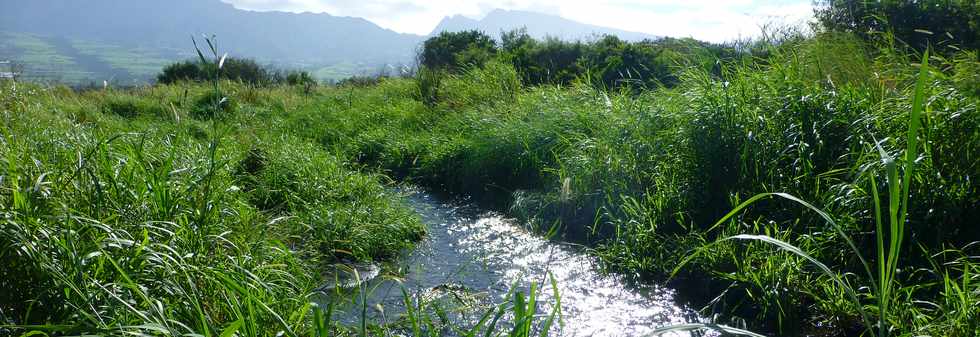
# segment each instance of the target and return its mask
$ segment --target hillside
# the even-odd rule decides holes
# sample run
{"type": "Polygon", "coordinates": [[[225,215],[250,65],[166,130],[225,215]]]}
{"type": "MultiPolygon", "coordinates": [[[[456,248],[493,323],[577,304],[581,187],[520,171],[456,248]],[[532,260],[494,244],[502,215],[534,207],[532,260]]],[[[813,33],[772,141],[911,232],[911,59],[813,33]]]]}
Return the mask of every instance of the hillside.
{"type": "Polygon", "coordinates": [[[9,2],[0,14],[0,30],[15,36],[3,39],[5,57],[25,61],[27,67],[35,67],[39,73],[59,72],[62,79],[75,81],[90,77],[101,79],[111,77],[143,80],[147,74],[133,71],[108,59],[120,53],[103,53],[98,50],[115,49],[138,52],[141,58],[172,60],[191,57],[190,37],[205,33],[218,35],[222,49],[234,55],[253,57],[265,63],[316,70],[345,63],[348,72],[380,68],[384,64],[409,63],[422,37],[384,29],[364,19],[311,13],[259,12],[241,10],[218,0],[177,0],[164,2],[151,0],[95,0],[89,1],[37,0],[9,2]],[[34,62],[51,62],[49,58],[35,57],[39,49],[60,59],[59,67],[38,67],[34,62]],[[45,24],[38,24],[38,18],[44,18],[45,24]],[[98,45],[102,48],[84,48],[98,45]]]}
{"type": "MultiPolygon", "coordinates": [[[[387,30],[363,18],[335,16],[323,13],[301,13],[242,10],[220,0],[177,0],[164,2],[151,0],[35,0],[9,2],[0,13],[0,60],[12,60],[23,67],[24,79],[78,84],[110,82],[123,85],[150,82],[161,67],[171,62],[195,57],[190,38],[204,34],[217,34],[221,49],[235,56],[253,58],[272,67],[310,70],[319,80],[337,80],[354,75],[370,74],[387,65],[412,64],[417,48],[426,37],[387,30]],[[38,24],[38,18],[44,18],[44,24],[38,24]]],[[[479,21],[460,16],[446,17],[434,31],[432,35],[445,31],[478,30],[495,35],[502,31],[526,27],[530,35],[537,38],[551,36],[569,40],[589,39],[598,35],[611,34],[628,41],[648,39],[656,36],[584,24],[556,16],[524,11],[495,10],[479,21]]]]}

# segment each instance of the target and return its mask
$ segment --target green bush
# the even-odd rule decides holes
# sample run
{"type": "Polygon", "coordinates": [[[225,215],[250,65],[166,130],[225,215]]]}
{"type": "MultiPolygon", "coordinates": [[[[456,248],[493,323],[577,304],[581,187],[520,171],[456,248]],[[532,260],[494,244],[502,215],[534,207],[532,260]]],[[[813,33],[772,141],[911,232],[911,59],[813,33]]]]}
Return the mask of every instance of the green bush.
{"type": "Polygon", "coordinates": [[[528,85],[557,84],[567,85],[585,73],[581,61],[588,45],[581,42],[568,42],[555,38],[548,38],[542,41],[535,40],[529,36],[525,30],[516,30],[502,34],[502,52],[505,58],[510,61],[521,75],[523,83],[528,85]]]}
{"type": "Polygon", "coordinates": [[[456,72],[471,67],[481,67],[497,55],[497,48],[493,39],[482,32],[473,30],[460,32],[443,32],[436,36],[428,39],[424,43],[419,58],[420,64],[425,67],[433,69],[442,69],[451,72],[456,72]]]}
{"type": "MultiPolygon", "coordinates": [[[[260,65],[255,60],[230,57],[226,59],[220,72],[220,78],[223,79],[242,82],[254,85],[267,85],[276,82],[274,72],[260,65]]],[[[206,82],[214,80],[214,75],[217,67],[212,63],[202,64],[198,62],[186,61],[179,62],[166,66],[157,77],[157,82],[163,84],[171,84],[182,81],[206,82]]]]}
{"type": "MultiPolygon", "coordinates": [[[[679,83],[679,73],[685,66],[694,65],[715,70],[719,60],[733,60],[740,54],[735,47],[702,42],[691,39],[678,39],[668,38],[635,42],[624,41],[614,36],[605,36],[595,42],[567,41],[551,38],[541,41],[533,39],[524,29],[502,33],[499,50],[495,41],[485,34],[475,31],[453,33],[445,32],[426,41],[419,56],[421,67],[453,74],[463,73],[473,68],[481,68],[496,61],[512,64],[524,85],[571,84],[576,81],[587,81],[597,87],[613,90],[629,87],[637,90],[664,86],[671,87],[679,83]]],[[[417,77],[427,82],[426,86],[432,88],[435,83],[430,73],[417,77]]]]}
{"type": "MultiPolygon", "coordinates": [[[[255,60],[231,57],[226,59],[220,72],[221,78],[236,81],[242,82],[254,85],[267,85],[273,83],[273,79],[272,72],[265,67],[258,64],[255,60]]],[[[213,74],[213,65],[209,63],[205,71],[206,74],[213,74]]],[[[214,76],[208,76],[207,79],[212,79],[214,76]]]]}
{"type": "Polygon", "coordinates": [[[198,119],[207,120],[214,118],[219,118],[230,115],[237,111],[237,102],[233,99],[219,92],[207,91],[196,98],[190,112],[192,116],[198,119]]]}
{"type": "Polygon", "coordinates": [[[113,98],[107,100],[103,105],[103,113],[116,115],[129,118],[135,117],[139,115],[139,109],[136,100],[132,99],[123,99],[113,98]]]}
{"type": "Polygon", "coordinates": [[[102,112],[106,114],[111,114],[129,118],[134,118],[140,116],[161,116],[165,115],[164,108],[159,104],[155,104],[148,102],[143,99],[128,96],[112,94],[102,102],[102,112]]]}
{"type": "Polygon", "coordinates": [[[980,49],[980,2],[972,0],[930,0],[920,1],[904,0],[882,1],[848,0],[822,0],[817,2],[816,17],[824,29],[854,33],[869,39],[876,38],[878,34],[890,32],[899,40],[921,50],[931,46],[938,46],[942,51],[949,52],[980,49]]]}
{"type": "Polygon", "coordinates": [[[359,75],[355,75],[341,80],[337,82],[337,86],[358,87],[363,87],[374,86],[380,84],[385,77],[379,76],[359,75]]]}
{"type": "Polygon", "coordinates": [[[177,62],[164,67],[160,74],[157,75],[157,82],[163,84],[171,84],[183,81],[201,81],[205,80],[204,74],[202,72],[201,67],[198,62],[185,61],[183,62],[177,62]]]}
{"type": "Polygon", "coordinates": [[[312,76],[309,72],[303,71],[289,72],[286,77],[286,83],[291,86],[315,86],[319,83],[312,76]]]}

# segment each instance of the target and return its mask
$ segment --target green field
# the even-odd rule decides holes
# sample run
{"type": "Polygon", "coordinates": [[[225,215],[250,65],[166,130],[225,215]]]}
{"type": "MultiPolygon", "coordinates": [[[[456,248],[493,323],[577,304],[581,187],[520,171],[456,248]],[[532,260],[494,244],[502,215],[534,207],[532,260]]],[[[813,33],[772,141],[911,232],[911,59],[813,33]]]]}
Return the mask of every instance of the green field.
{"type": "Polygon", "coordinates": [[[112,68],[124,70],[133,77],[147,81],[154,78],[159,71],[166,65],[173,62],[173,60],[162,57],[159,52],[144,48],[136,49],[129,49],[117,46],[87,41],[71,40],[71,46],[82,54],[95,57],[111,66],[112,68]]]}
{"type": "Polygon", "coordinates": [[[60,54],[54,46],[43,38],[34,35],[9,32],[0,32],[0,59],[11,60],[24,65],[25,76],[32,77],[42,80],[48,80],[63,81],[67,83],[75,83],[84,79],[88,76],[84,68],[78,65],[73,58],[60,54]]]}
{"type": "MultiPolygon", "coordinates": [[[[74,85],[101,84],[103,80],[111,80],[113,84],[125,86],[152,83],[162,68],[171,63],[194,57],[192,52],[180,57],[172,49],[144,47],[131,48],[104,42],[83,40],[69,38],[61,39],[25,33],[0,31],[0,61],[10,60],[23,67],[23,76],[26,80],[74,85]]],[[[338,81],[355,75],[359,76],[374,75],[381,67],[362,64],[342,63],[327,65],[310,65],[313,76],[320,81],[338,81]]],[[[262,60],[262,63],[276,63],[276,60],[262,60]]]]}

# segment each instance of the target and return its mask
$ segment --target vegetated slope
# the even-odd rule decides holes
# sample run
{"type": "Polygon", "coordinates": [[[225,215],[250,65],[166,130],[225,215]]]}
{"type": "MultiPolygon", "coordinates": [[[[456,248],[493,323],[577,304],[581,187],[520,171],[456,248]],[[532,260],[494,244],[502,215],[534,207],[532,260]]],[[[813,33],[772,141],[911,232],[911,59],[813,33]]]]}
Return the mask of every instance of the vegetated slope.
{"type": "MultiPolygon", "coordinates": [[[[124,69],[107,66],[102,55],[87,52],[83,54],[73,46],[73,42],[57,38],[39,36],[31,34],[0,31],[0,60],[12,62],[3,66],[3,71],[10,71],[19,73],[21,80],[42,81],[54,81],[77,84],[87,80],[96,81],[96,71],[101,71],[103,75],[99,79],[108,80],[124,69]]],[[[143,57],[135,59],[128,62],[138,63],[156,59],[145,55],[138,55],[143,57]]],[[[150,74],[143,73],[144,78],[149,78],[150,74]]],[[[136,54],[136,52],[130,52],[123,56],[136,54]]],[[[162,66],[162,62],[156,66],[162,66]]]]}
{"type": "MultiPolygon", "coordinates": [[[[764,59],[738,59],[720,64],[680,59],[679,83],[672,89],[610,92],[585,85],[522,87],[518,71],[497,59],[455,74],[431,73],[418,81],[386,80],[377,86],[342,91],[288,122],[304,126],[304,136],[343,151],[347,156],[426,185],[488,201],[548,229],[559,219],[566,232],[592,241],[608,267],[659,279],[671,274],[680,261],[714,239],[737,234],[764,234],[792,243],[856,285],[874,284],[847,245],[849,238],[876,264],[873,189],[891,186],[881,152],[900,159],[906,140],[920,56],[895,49],[881,49],[851,36],[827,33],[813,38],[788,39],[783,45],[766,47],[764,59]],[[844,232],[838,232],[817,214],[795,203],[775,200],[758,203],[731,221],[714,224],[741,202],[761,192],[788,192],[829,213],[844,232]]],[[[965,336],[975,333],[980,301],[977,264],[970,262],[980,235],[972,219],[979,217],[980,185],[973,181],[980,172],[980,116],[972,58],[932,58],[925,87],[924,132],[913,134],[923,146],[912,178],[908,220],[894,301],[881,318],[900,333],[965,336]]],[[[744,317],[753,328],[785,335],[813,334],[856,335],[864,331],[857,308],[828,276],[813,272],[809,261],[762,243],[739,244],[728,242],[703,248],[681,275],[693,298],[705,301],[725,292],[709,309],[735,323],[744,317]]],[[[870,287],[860,289],[864,305],[875,306],[870,287]]]]}
{"type": "Polygon", "coordinates": [[[526,28],[528,33],[533,37],[540,39],[547,37],[553,37],[570,41],[592,39],[604,35],[613,35],[627,41],[638,41],[658,38],[653,35],[581,23],[558,16],[526,11],[497,9],[490,12],[483,19],[477,20],[460,15],[451,16],[443,19],[432,32],[430,37],[443,32],[457,32],[471,30],[478,30],[499,38],[500,32],[507,32],[517,29],[526,28]]]}
{"type": "MultiPolygon", "coordinates": [[[[212,86],[186,84],[119,91],[112,90],[77,93],[63,87],[45,87],[5,81],[0,84],[0,110],[5,118],[0,130],[0,294],[0,335],[17,335],[34,330],[56,335],[121,335],[146,333],[171,336],[212,335],[219,331],[266,337],[284,331],[312,331],[311,293],[325,281],[320,277],[324,266],[340,261],[367,261],[391,258],[421,238],[425,229],[409,207],[381,183],[379,176],[355,172],[340,158],[284,129],[281,118],[313,99],[299,87],[258,88],[222,83],[223,92],[234,101],[213,120],[202,119],[213,98],[212,86]]],[[[333,331],[333,321],[317,320],[333,331]]]]}
{"type": "Polygon", "coordinates": [[[354,63],[373,70],[385,64],[409,64],[422,37],[414,35],[397,33],[380,27],[364,19],[307,13],[259,12],[240,10],[218,0],[187,0],[167,1],[145,0],[102,0],[84,1],[62,0],[39,0],[35,1],[9,1],[0,14],[0,31],[6,31],[94,42],[116,46],[125,49],[149,49],[171,60],[192,56],[185,52],[191,36],[199,36],[203,33],[218,35],[221,48],[235,55],[248,55],[264,62],[297,66],[325,66],[344,63],[354,63]]]}

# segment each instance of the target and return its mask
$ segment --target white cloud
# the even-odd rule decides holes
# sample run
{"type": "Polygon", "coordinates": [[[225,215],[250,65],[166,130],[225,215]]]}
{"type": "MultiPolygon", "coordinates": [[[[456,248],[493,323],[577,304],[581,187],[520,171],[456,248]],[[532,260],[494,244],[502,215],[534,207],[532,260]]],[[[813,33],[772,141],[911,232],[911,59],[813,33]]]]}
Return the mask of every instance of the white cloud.
{"type": "Polygon", "coordinates": [[[363,17],[386,28],[405,33],[428,34],[443,17],[458,14],[478,18],[494,8],[536,11],[560,16],[585,23],[664,36],[689,37],[718,42],[743,37],[757,36],[760,32],[760,26],[771,22],[796,24],[810,19],[813,15],[810,0],[688,0],[684,1],[662,0],[475,0],[468,1],[461,0],[223,0],[243,9],[324,12],[335,15],[363,17]]]}

